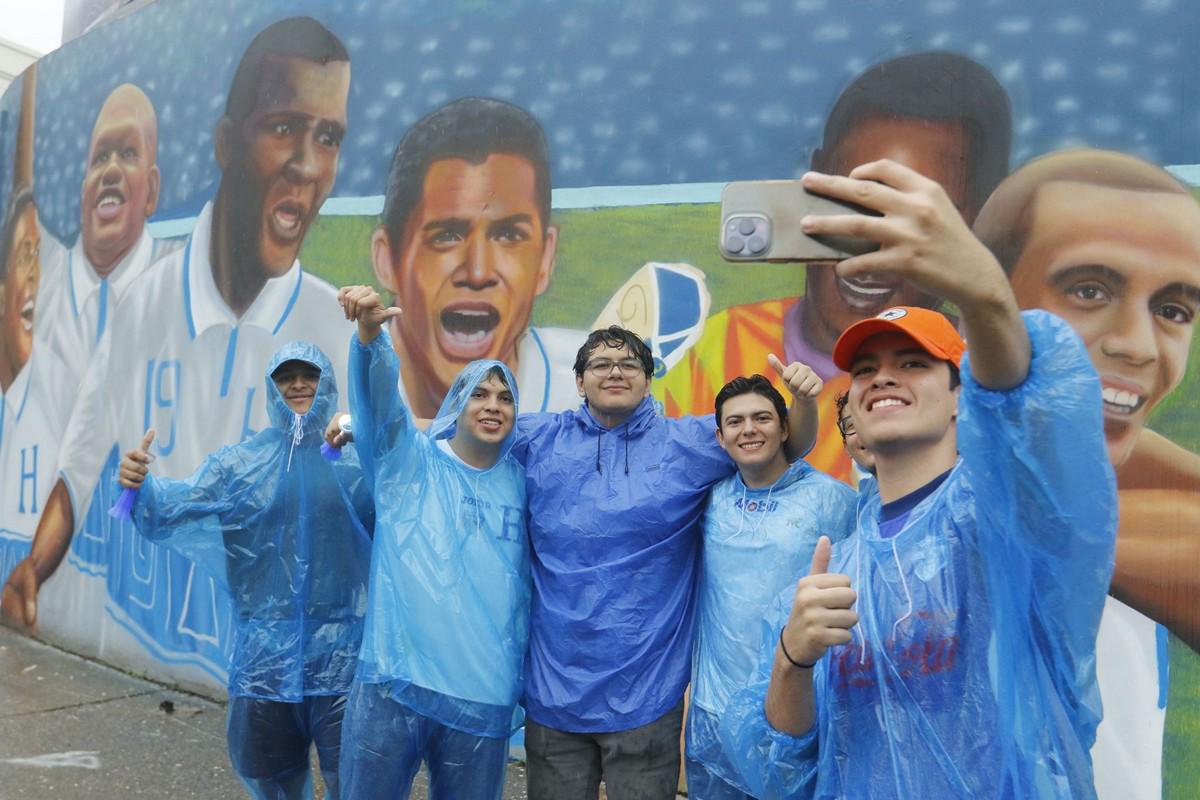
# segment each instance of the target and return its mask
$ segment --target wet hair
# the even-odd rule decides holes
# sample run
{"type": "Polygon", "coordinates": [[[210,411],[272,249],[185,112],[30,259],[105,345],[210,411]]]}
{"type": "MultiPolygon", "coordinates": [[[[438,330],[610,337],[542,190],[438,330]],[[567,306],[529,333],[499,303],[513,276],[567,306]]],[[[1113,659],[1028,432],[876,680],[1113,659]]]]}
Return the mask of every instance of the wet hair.
{"type": "Polygon", "coordinates": [[[619,326],[613,325],[606,328],[592,331],[577,352],[574,369],[577,378],[581,378],[593,351],[602,346],[625,349],[641,362],[645,374],[648,379],[652,376],[654,367],[653,356],[649,348],[637,334],[619,326]]]}
{"type": "Polygon", "coordinates": [[[836,423],[844,445],[847,439],[847,434],[844,427],[843,418],[846,407],[849,401],[849,391],[844,391],[835,397],[837,419],[836,417],[836,423]]]}
{"type": "Polygon", "coordinates": [[[992,252],[1006,273],[1011,274],[1027,245],[1033,224],[1038,191],[1049,183],[1068,182],[1124,191],[1191,196],[1187,188],[1164,169],[1128,154],[1096,149],[1076,149],[1054,153],[1034,159],[1019,168],[1003,181],[981,210],[974,224],[974,233],[992,252]]]}
{"type": "Polygon", "coordinates": [[[425,116],[408,130],[397,145],[389,169],[383,213],[383,224],[394,251],[399,249],[408,219],[421,198],[425,176],[435,161],[459,159],[473,165],[483,164],[493,154],[513,155],[529,161],[534,169],[536,199],[543,229],[547,228],[550,216],[551,188],[548,148],[541,126],[530,113],[514,105],[490,98],[466,97],[454,101],[425,116]]]}
{"type": "Polygon", "coordinates": [[[742,376],[736,377],[725,385],[717,394],[715,400],[715,410],[718,429],[722,424],[722,410],[725,403],[733,397],[751,393],[759,395],[770,400],[776,411],[781,425],[787,418],[787,405],[782,395],[771,383],[767,378],[760,374],[755,374],[748,377],[742,376]]]}
{"type": "Polygon", "coordinates": [[[0,235],[0,245],[3,249],[0,253],[0,282],[7,278],[8,268],[14,244],[13,240],[18,222],[28,208],[36,208],[32,189],[26,186],[22,186],[12,191],[4,217],[2,231],[0,235]]]}
{"type": "Polygon", "coordinates": [[[497,379],[502,385],[511,390],[509,383],[504,370],[499,365],[492,367],[486,372],[481,381],[485,381],[491,378],[497,379]]]}
{"type": "Polygon", "coordinates": [[[348,52],[338,37],[312,17],[291,17],[271,24],[256,35],[243,54],[229,89],[224,116],[237,123],[244,121],[256,108],[258,101],[258,88],[264,62],[271,57],[297,58],[323,65],[333,62],[350,62],[348,52]]]}
{"type": "Polygon", "coordinates": [[[861,122],[876,118],[895,118],[961,124],[967,139],[967,196],[975,210],[981,208],[993,190],[1008,172],[1012,134],[1011,104],[1006,92],[989,70],[969,58],[949,52],[926,52],[903,56],[876,64],[862,73],[839,95],[826,121],[822,146],[813,156],[813,167],[828,170],[830,156],[861,122]]]}

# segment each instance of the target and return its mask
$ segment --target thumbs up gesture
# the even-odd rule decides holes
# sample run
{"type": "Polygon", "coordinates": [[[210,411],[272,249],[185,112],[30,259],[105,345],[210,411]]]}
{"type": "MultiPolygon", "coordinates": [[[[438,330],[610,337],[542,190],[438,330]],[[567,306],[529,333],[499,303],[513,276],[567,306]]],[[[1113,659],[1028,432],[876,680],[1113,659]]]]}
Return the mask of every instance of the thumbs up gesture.
{"type": "Polygon", "coordinates": [[[809,574],[798,582],[790,615],[781,637],[788,659],[795,664],[809,665],[815,663],[830,646],[848,643],[852,639],[850,630],[858,621],[858,615],[852,609],[857,596],[847,575],[828,572],[831,549],[830,538],[821,536],[815,549],[809,574]]]}
{"type": "Polygon", "coordinates": [[[774,353],[768,355],[768,364],[783,381],[794,398],[798,399],[809,398],[815,398],[823,388],[823,382],[813,369],[800,362],[793,362],[785,366],[774,353]]]}
{"type": "Polygon", "coordinates": [[[153,462],[155,457],[148,452],[155,436],[155,431],[150,428],[145,434],[139,447],[126,453],[120,462],[119,475],[119,482],[122,487],[135,490],[140,489],[148,472],[148,465],[153,462]]]}

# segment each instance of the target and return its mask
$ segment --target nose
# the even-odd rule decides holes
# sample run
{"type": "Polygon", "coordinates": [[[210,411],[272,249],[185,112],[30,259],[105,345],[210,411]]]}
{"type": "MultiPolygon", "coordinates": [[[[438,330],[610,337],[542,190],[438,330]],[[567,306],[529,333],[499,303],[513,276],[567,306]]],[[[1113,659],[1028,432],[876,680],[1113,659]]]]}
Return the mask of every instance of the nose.
{"type": "Polygon", "coordinates": [[[310,132],[304,131],[297,135],[291,157],[287,165],[287,176],[293,183],[310,183],[315,181],[319,174],[319,164],[318,155],[310,132]]]}
{"type": "Polygon", "coordinates": [[[100,177],[101,185],[108,186],[118,183],[121,178],[121,172],[118,163],[118,159],[114,156],[107,158],[103,166],[100,177]]]}
{"type": "Polygon", "coordinates": [[[897,384],[897,380],[890,364],[880,364],[872,378],[871,385],[875,387],[893,386],[897,384]]]}
{"type": "Polygon", "coordinates": [[[1157,360],[1158,351],[1153,318],[1147,307],[1138,307],[1133,303],[1125,303],[1113,320],[1113,325],[1105,332],[1101,341],[1102,352],[1107,356],[1127,363],[1134,366],[1144,366],[1157,360]]]}
{"type": "Polygon", "coordinates": [[[481,290],[497,285],[495,258],[494,250],[485,231],[480,227],[472,230],[468,235],[465,261],[460,267],[460,276],[454,285],[477,290],[481,290]]]}

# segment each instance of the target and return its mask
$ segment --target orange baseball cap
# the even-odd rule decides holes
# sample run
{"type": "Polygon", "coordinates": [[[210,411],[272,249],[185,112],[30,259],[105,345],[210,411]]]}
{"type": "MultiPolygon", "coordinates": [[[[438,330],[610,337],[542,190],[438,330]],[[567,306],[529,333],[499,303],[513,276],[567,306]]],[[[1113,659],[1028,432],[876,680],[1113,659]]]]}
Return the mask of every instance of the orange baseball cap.
{"type": "Polygon", "coordinates": [[[923,308],[902,306],[890,308],[871,318],[865,319],[851,325],[842,332],[833,349],[833,360],[836,366],[848,372],[860,347],[868,338],[881,333],[898,332],[910,336],[928,352],[938,359],[949,361],[958,366],[967,344],[943,313],[923,308]]]}

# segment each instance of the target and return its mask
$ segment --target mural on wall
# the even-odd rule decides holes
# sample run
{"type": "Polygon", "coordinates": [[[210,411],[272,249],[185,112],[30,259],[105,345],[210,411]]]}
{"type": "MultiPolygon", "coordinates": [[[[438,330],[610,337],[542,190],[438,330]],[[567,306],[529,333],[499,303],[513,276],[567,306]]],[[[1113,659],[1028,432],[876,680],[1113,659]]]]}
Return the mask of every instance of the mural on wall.
{"type": "Polygon", "coordinates": [[[1199,177],[1200,96],[1185,83],[1200,65],[1184,37],[1195,12],[1168,0],[1081,15],[1012,0],[968,5],[954,0],[845,8],[819,0],[725,3],[519,2],[220,3],[162,0],[96,29],[38,63],[0,98],[0,206],[4,209],[0,291],[0,576],[6,622],[129,668],[197,686],[223,686],[231,646],[231,609],[215,578],[111,517],[116,457],[157,429],[155,474],[186,478],[207,454],[267,426],[262,367],[284,341],[312,340],[328,355],[343,386],[350,328],[334,299],[337,285],[374,283],[403,310],[390,331],[403,365],[400,388],[418,415],[431,416],[461,365],[476,357],[502,358],[515,372],[525,409],[560,410],[580,402],[572,369],[575,351],[593,325],[621,322],[648,336],[656,356],[655,394],[668,414],[710,413],[715,392],[734,375],[763,371],[768,352],[809,363],[826,379],[814,465],[850,483],[856,479],[836,429],[835,397],[848,386],[828,354],[843,327],[893,305],[937,302],[902,282],[839,278],[830,264],[726,264],[716,252],[720,186],[730,180],[793,177],[809,168],[844,174],[867,160],[894,158],[937,180],[1005,267],[1021,304],[1061,314],[1084,338],[1104,384],[1105,424],[1121,500],[1117,566],[1100,632],[1098,670],[1106,713],[1094,752],[1101,797],[1182,796],[1200,780],[1200,613],[1195,602],[1200,554],[1198,366],[1188,360],[1200,298],[1200,209],[1187,180],[1199,177]]]}

